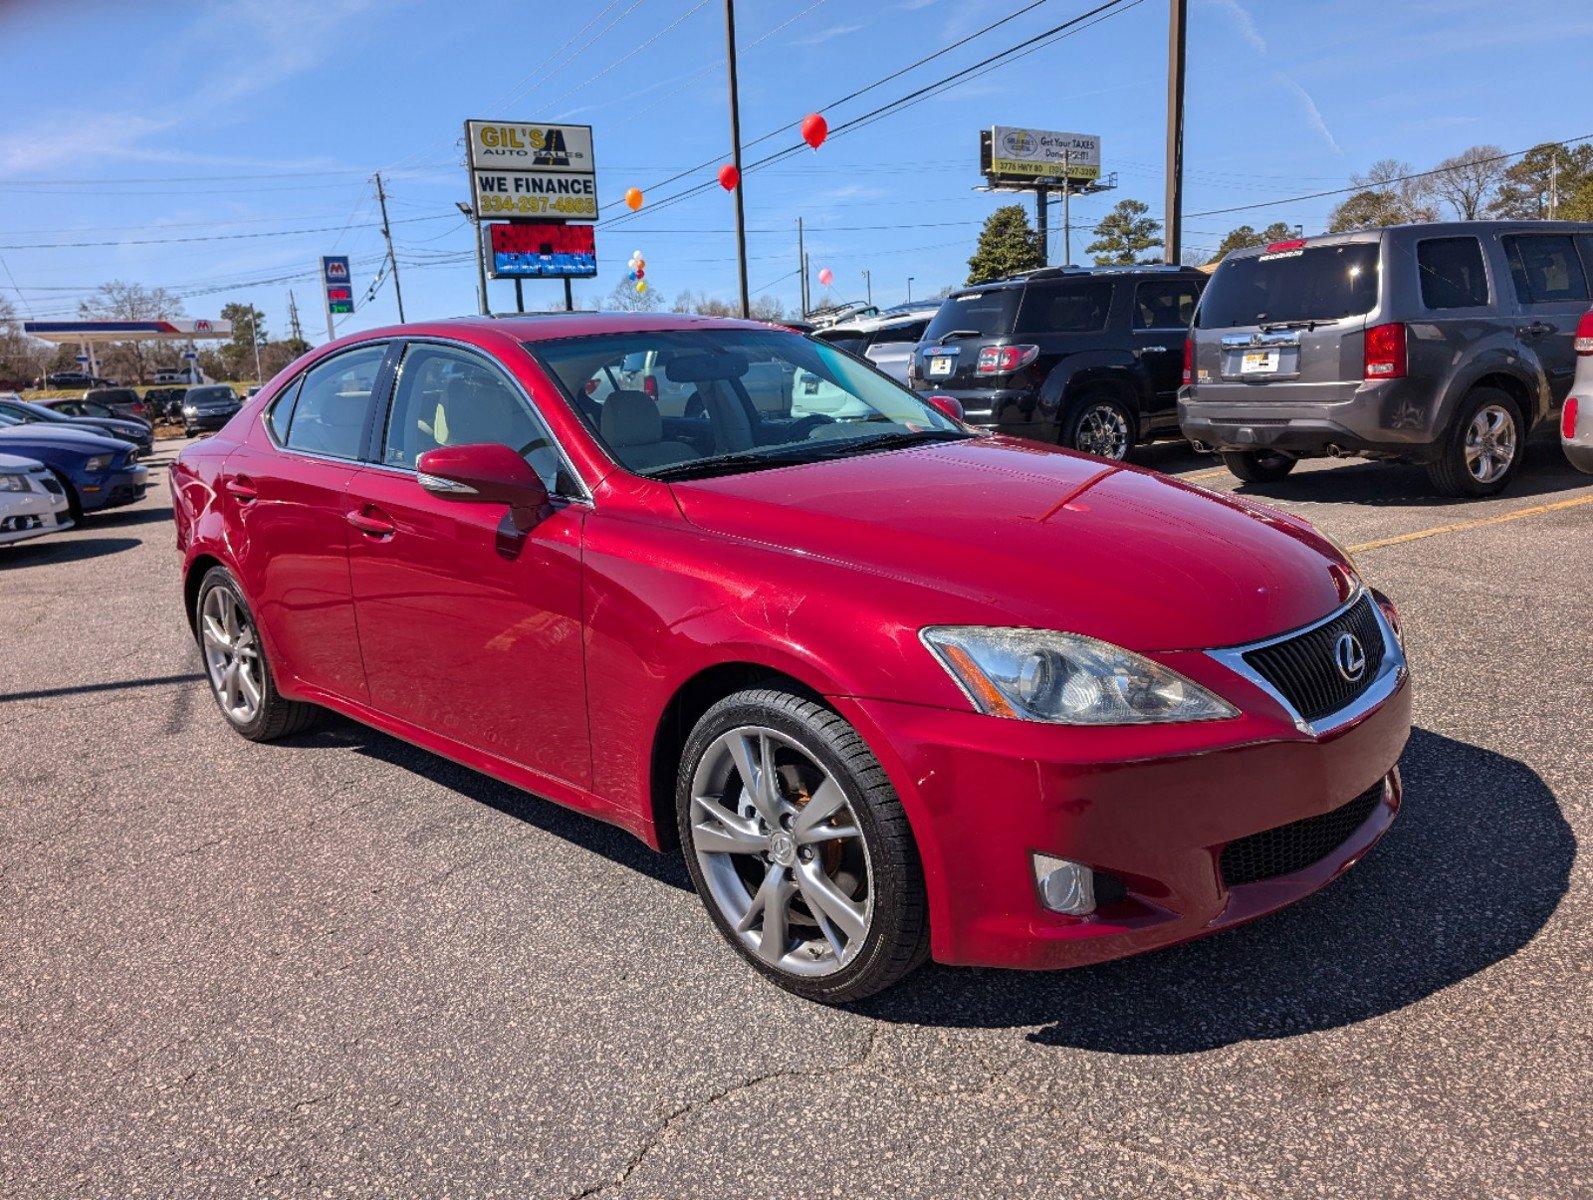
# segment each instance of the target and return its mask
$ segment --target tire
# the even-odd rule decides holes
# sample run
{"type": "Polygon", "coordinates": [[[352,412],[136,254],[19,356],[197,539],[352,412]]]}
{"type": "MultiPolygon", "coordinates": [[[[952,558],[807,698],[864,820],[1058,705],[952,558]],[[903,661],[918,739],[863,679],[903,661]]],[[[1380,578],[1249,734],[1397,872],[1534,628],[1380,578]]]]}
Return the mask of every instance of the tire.
{"type": "MultiPolygon", "coordinates": [[[[211,568],[202,579],[195,602],[194,622],[196,634],[214,699],[229,724],[242,736],[253,741],[264,742],[304,732],[314,725],[322,711],[316,706],[286,699],[279,692],[244,593],[228,570],[219,566],[211,568]],[[230,657],[252,660],[249,675],[259,696],[250,709],[229,702],[220,678],[224,673],[215,662],[217,650],[206,621],[213,616],[212,603],[223,608],[229,596],[239,620],[236,629],[223,628],[233,646],[245,646],[241,633],[246,629],[254,653],[234,654],[230,657]]],[[[248,700],[251,694],[240,682],[233,695],[248,700]]]]}
{"type": "Polygon", "coordinates": [[[1273,482],[1285,478],[1294,468],[1299,460],[1286,454],[1266,451],[1222,451],[1221,457],[1228,470],[1242,481],[1253,483],[1273,482]]]}
{"type": "Polygon", "coordinates": [[[1507,392],[1481,386],[1466,395],[1440,442],[1437,457],[1426,466],[1429,479],[1436,492],[1450,497],[1477,498],[1498,494],[1510,483],[1519,468],[1525,449],[1525,424],[1518,405],[1507,392]],[[1501,467],[1499,452],[1507,453],[1501,467]]]}
{"type": "Polygon", "coordinates": [[[1137,440],[1137,423],[1134,415],[1117,393],[1097,387],[1086,391],[1071,405],[1062,427],[1060,444],[1067,448],[1116,461],[1124,461],[1137,440]],[[1110,447],[1103,442],[1103,438],[1111,438],[1110,447]]]}
{"type": "Polygon", "coordinates": [[[718,931],[746,961],[785,990],[816,1002],[850,1004],[890,986],[914,970],[928,955],[928,907],[921,864],[907,817],[884,770],[857,732],[834,711],[815,701],[773,687],[741,691],[718,702],[700,718],[685,745],[677,777],[676,808],[682,853],[696,889],[718,931]],[[781,895],[780,941],[765,955],[769,909],[760,898],[781,895]],[[773,761],[776,787],[772,797],[757,786],[763,763],[773,761]],[[738,741],[755,778],[752,788],[743,787],[734,746],[738,741]],[[766,803],[783,806],[778,827],[763,820],[766,803]],[[804,830],[804,808],[818,815],[804,830]]]}
{"type": "Polygon", "coordinates": [[[68,508],[69,514],[75,524],[80,523],[83,517],[83,510],[79,493],[67,476],[51,467],[51,473],[63,489],[68,501],[68,508]]]}

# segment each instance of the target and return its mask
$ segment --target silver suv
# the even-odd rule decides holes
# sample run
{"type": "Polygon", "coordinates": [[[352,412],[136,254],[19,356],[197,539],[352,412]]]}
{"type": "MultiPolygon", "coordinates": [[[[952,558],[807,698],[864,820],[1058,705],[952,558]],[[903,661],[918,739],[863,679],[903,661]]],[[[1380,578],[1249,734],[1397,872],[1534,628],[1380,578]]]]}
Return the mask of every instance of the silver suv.
{"type": "Polygon", "coordinates": [[[1576,360],[1574,341],[1579,318],[1588,309],[1593,271],[1593,224],[1525,220],[1419,224],[1289,241],[1229,254],[1219,266],[1196,311],[1179,399],[1179,427],[1196,446],[1218,450],[1234,475],[1251,482],[1282,478],[1301,457],[1352,456],[1423,463],[1437,491],[1456,496],[1486,496],[1502,490],[1518,468],[1528,434],[1552,421],[1571,386],[1576,360]]]}

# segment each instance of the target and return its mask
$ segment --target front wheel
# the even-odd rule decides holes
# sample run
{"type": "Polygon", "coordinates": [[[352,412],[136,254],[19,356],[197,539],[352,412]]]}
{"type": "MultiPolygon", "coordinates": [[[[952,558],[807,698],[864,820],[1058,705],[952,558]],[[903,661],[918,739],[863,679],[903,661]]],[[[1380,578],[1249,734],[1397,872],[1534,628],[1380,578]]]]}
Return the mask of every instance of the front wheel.
{"type": "Polygon", "coordinates": [[[683,853],[694,884],[719,932],[746,961],[787,991],[825,1003],[849,1003],[880,991],[909,973],[928,955],[927,899],[916,846],[899,800],[879,763],[855,730],[835,712],[812,700],[771,688],[738,692],[714,705],[698,722],[686,744],[677,780],[677,818],[683,853]]]}
{"type": "Polygon", "coordinates": [[[1135,421],[1126,405],[1110,394],[1103,392],[1086,393],[1063,424],[1061,444],[1069,448],[1115,461],[1124,461],[1135,440],[1135,421]]]}
{"type": "Polygon", "coordinates": [[[1289,455],[1270,451],[1223,451],[1220,456],[1230,472],[1242,481],[1253,483],[1280,481],[1293,470],[1298,460],[1289,455]]]}

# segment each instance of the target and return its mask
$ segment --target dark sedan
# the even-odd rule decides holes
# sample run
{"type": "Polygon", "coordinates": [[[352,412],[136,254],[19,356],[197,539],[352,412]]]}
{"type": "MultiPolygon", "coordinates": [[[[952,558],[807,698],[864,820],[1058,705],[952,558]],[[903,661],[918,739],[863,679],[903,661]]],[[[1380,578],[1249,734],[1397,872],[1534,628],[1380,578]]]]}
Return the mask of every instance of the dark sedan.
{"type": "Polygon", "coordinates": [[[29,402],[0,396],[0,412],[26,423],[40,422],[75,427],[88,432],[101,433],[137,446],[141,453],[148,453],[152,448],[153,438],[152,427],[146,422],[130,419],[92,415],[77,412],[66,406],[81,405],[85,402],[60,400],[49,403],[29,402]]]}
{"type": "Polygon", "coordinates": [[[181,414],[185,435],[192,436],[198,432],[219,430],[239,411],[241,401],[232,388],[226,385],[203,385],[189,388],[181,406],[181,414]]]}

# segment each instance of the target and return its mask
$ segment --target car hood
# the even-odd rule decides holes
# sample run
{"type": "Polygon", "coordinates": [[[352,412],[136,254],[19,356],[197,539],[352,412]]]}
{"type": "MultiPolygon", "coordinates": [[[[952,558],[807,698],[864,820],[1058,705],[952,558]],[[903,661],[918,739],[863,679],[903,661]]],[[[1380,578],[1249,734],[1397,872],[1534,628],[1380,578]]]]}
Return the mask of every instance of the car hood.
{"type": "Polygon", "coordinates": [[[1059,629],[1089,635],[1137,650],[1176,650],[1238,645],[1287,631],[1321,618],[1349,596],[1351,578],[1328,544],[1306,524],[1282,513],[1148,471],[1013,439],[991,437],[674,484],[683,517],[702,529],[922,584],[947,600],[925,618],[1059,629]]]}
{"type": "Polygon", "coordinates": [[[128,444],[103,434],[76,428],[50,427],[38,423],[0,429],[0,449],[13,449],[25,444],[49,447],[92,455],[100,453],[120,452],[128,449],[128,444]]]}
{"type": "Polygon", "coordinates": [[[2,453],[0,453],[0,471],[15,473],[32,471],[42,468],[42,464],[36,460],[24,457],[2,453]]]}

